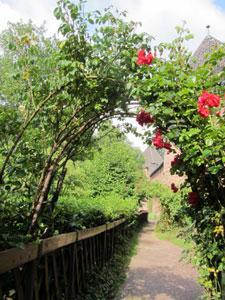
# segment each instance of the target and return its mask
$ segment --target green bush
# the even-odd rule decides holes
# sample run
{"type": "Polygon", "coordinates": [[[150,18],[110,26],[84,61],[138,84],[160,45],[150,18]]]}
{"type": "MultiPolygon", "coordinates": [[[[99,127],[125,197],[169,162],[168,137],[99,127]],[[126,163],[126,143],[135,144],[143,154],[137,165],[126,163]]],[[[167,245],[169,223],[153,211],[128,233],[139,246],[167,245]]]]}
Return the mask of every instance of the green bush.
{"type": "Polygon", "coordinates": [[[181,194],[180,192],[174,193],[170,190],[170,188],[165,185],[158,182],[151,182],[149,185],[149,193],[151,198],[159,198],[161,206],[161,213],[159,223],[160,229],[163,231],[168,229],[169,228],[183,226],[187,223],[187,218],[184,217],[183,209],[182,204],[182,199],[181,194]]]}
{"type": "Polygon", "coordinates": [[[54,226],[60,232],[64,232],[73,230],[80,229],[88,228],[100,225],[125,217],[130,220],[130,222],[134,219],[137,213],[137,199],[133,197],[131,198],[122,199],[118,194],[112,193],[107,194],[107,195],[94,198],[81,198],[75,199],[72,197],[65,196],[60,199],[58,204],[55,209],[53,218],[54,226]]]}

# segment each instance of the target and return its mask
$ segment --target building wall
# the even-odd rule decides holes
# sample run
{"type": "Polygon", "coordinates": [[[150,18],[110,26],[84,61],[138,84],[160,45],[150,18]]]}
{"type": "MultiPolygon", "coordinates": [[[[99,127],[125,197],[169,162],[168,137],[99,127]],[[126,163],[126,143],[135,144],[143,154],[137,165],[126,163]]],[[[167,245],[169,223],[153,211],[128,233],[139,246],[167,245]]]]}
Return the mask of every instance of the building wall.
{"type": "Polygon", "coordinates": [[[175,183],[175,185],[179,187],[180,184],[184,182],[185,178],[184,176],[182,177],[181,177],[177,175],[172,175],[170,174],[171,162],[174,158],[175,155],[173,153],[167,154],[165,151],[164,158],[164,163],[163,168],[160,169],[157,173],[150,177],[150,180],[153,181],[158,181],[170,187],[171,185],[171,183],[175,183]]]}

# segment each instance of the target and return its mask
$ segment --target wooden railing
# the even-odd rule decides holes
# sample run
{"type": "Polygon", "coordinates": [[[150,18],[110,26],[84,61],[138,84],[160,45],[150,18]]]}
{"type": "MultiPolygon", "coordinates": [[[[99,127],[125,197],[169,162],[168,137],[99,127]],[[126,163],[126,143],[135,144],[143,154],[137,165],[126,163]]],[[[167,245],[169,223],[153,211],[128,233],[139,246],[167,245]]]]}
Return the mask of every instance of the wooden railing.
{"type": "MultiPolygon", "coordinates": [[[[85,285],[85,278],[86,274],[96,267],[101,267],[113,256],[115,245],[119,236],[126,234],[127,226],[125,218],[97,227],[69,233],[62,234],[45,239],[38,244],[28,244],[22,249],[14,248],[0,252],[0,299],[37,300],[48,300],[55,299],[59,300],[63,299],[67,300],[74,299],[76,295],[85,285]]],[[[147,212],[142,212],[139,216],[139,223],[147,222],[147,212]]]]}

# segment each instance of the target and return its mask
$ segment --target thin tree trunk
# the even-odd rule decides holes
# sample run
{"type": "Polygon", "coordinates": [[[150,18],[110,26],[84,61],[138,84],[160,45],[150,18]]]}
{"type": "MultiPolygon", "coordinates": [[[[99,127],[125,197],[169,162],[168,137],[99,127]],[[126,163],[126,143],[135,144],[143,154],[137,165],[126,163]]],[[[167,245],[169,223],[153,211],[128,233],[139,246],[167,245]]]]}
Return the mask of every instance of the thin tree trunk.
{"type": "Polygon", "coordinates": [[[36,116],[42,109],[44,106],[52,97],[57,95],[57,94],[67,85],[63,86],[56,91],[52,93],[51,93],[41,102],[37,108],[33,113],[27,122],[22,126],[21,130],[17,136],[4,161],[2,167],[0,171],[0,184],[3,184],[4,182],[4,176],[5,170],[10,158],[16,149],[18,145],[19,142],[24,134],[24,133],[30,124],[36,116]]]}

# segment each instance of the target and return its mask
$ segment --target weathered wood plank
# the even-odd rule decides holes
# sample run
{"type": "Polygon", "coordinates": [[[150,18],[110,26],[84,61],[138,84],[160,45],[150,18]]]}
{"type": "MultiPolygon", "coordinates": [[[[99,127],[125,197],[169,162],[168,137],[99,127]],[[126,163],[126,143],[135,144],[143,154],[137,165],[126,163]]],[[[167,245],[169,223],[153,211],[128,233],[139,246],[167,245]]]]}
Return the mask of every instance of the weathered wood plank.
{"type": "Polygon", "coordinates": [[[105,231],[106,229],[106,225],[102,225],[97,227],[81,230],[83,231],[78,231],[78,239],[77,239],[78,241],[92,237],[97,235],[105,231]]]}
{"type": "Polygon", "coordinates": [[[76,282],[77,290],[80,291],[80,271],[79,267],[78,252],[78,246],[79,245],[75,244],[75,260],[76,276],[76,282]]]}
{"type": "Polygon", "coordinates": [[[106,224],[107,230],[109,230],[115,227],[120,225],[121,224],[125,222],[125,218],[118,220],[111,223],[106,224]]]}
{"type": "Polygon", "coordinates": [[[58,235],[53,237],[48,238],[42,241],[41,254],[42,255],[44,255],[55,250],[73,243],[76,241],[77,241],[77,232],[70,232],[72,233],[67,233],[58,235]]]}
{"type": "Polygon", "coordinates": [[[221,292],[222,296],[221,294],[222,298],[220,299],[225,299],[225,272],[222,272],[221,277],[221,286],[222,294],[221,292]]]}
{"type": "Polygon", "coordinates": [[[0,274],[4,273],[10,270],[20,266],[26,263],[36,259],[38,255],[38,245],[31,244],[27,244],[23,249],[16,248],[8,249],[10,250],[5,250],[0,252],[0,274]]]}

